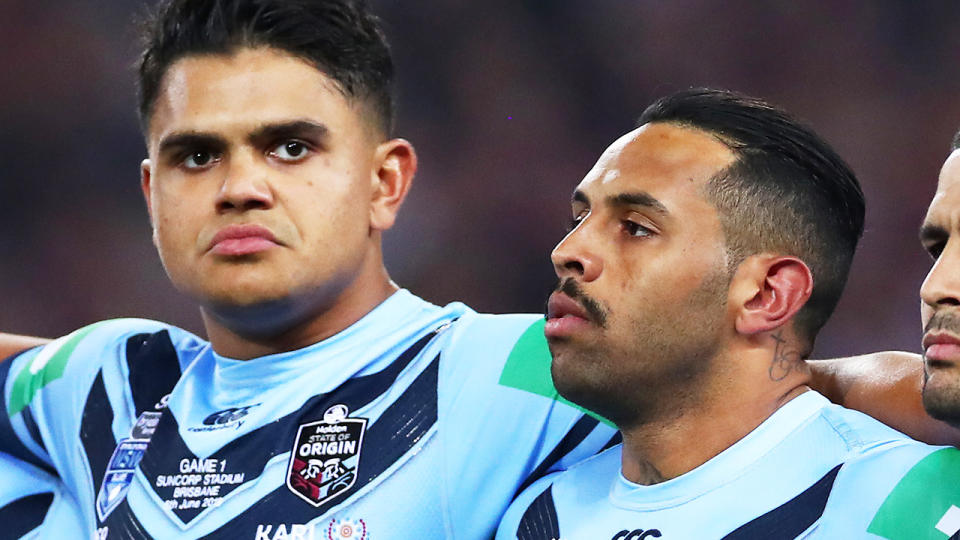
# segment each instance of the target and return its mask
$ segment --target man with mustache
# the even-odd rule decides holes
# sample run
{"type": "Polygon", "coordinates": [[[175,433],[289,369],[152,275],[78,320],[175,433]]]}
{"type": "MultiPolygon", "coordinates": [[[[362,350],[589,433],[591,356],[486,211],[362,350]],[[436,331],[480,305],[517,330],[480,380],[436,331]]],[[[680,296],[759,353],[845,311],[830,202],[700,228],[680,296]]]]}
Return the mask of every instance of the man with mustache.
{"type": "Polygon", "coordinates": [[[804,360],[839,298],[863,226],[864,198],[853,173],[823,140],[780,110],[758,100],[725,91],[694,89],[663,97],[643,112],[638,128],[611,144],[574,192],[572,229],[551,255],[561,285],[549,299],[545,331],[551,350],[553,380],[561,395],[610,419],[621,429],[623,444],[534,484],[514,501],[498,532],[497,539],[542,540],[685,538],[944,538],[960,531],[960,451],[921,444],[858,412],[835,406],[808,386],[811,378],[804,360]]]}
{"type": "MultiPolygon", "coordinates": [[[[145,48],[139,64],[140,112],[149,157],[141,164],[141,184],[161,260],[174,285],[199,304],[209,342],[165,323],[129,319],[100,322],[0,363],[0,509],[5,535],[19,536],[42,521],[49,537],[144,538],[489,538],[510,501],[524,483],[597,452],[616,436],[613,429],[556,398],[549,381],[549,355],[542,337],[543,317],[531,315],[481,315],[459,303],[436,307],[393,284],[383,263],[381,236],[391,226],[410,187],[417,162],[412,144],[393,135],[392,60],[377,18],[358,0],[165,0],[146,29],[145,48]]],[[[2,350],[11,354],[37,342],[8,336],[2,350]]]]}
{"type": "Polygon", "coordinates": [[[925,409],[933,417],[960,430],[960,244],[956,240],[960,227],[960,132],[954,137],[950,154],[941,169],[937,189],[920,230],[920,239],[923,246],[933,259],[934,263],[921,287],[924,359],[924,373],[922,397],[925,409]]]}

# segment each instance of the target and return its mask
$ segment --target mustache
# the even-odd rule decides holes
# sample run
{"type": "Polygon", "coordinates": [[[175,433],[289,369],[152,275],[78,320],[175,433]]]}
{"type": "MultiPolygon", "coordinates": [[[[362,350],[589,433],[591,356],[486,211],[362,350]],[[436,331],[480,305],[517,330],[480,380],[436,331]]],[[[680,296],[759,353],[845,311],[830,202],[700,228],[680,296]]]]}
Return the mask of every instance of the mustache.
{"type": "MultiPolygon", "coordinates": [[[[558,282],[554,288],[554,292],[561,292],[580,304],[584,309],[591,320],[602,328],[606,328],[607,311],[600,302],[587,295],[576,280],[572,278],[567,278],[558,282]]],[[[548,311],[545,305],[544,312],[548,311]]]]}
{"type": "Polygon", "coordinates": [[[928,322],[924,330],[924,334],[937,330],[946,330],[956,335],[960,335],[960,314],[953,311],[941,311],[934,314],[928,322]]]}

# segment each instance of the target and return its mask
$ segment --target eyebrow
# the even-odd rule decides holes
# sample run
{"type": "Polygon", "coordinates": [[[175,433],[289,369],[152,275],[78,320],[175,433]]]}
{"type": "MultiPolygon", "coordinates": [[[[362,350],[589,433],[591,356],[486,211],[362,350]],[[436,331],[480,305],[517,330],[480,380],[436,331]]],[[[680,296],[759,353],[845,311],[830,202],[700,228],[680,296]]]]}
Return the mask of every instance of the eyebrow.
{"type": "Polygon", "coordinates": [[[949,232],[944,227],[933,224],[924,224],[920,229],[919,234],[919,238],[922,243],[929,243],[942,241],[949,238],[949,232]]]}
{"type": "Polygon", "coordinates": [[[255,129],[247,138],[252,141],[278,139],[289,137],[308,137],[313,139],[318,144],[322,144],[329,134],[329,130],[326,125],[312,121],[303,119],[284,122],[266,124],[255,129]]]}
{"type": "MultiPolygon", "coordinates": [[[[627,192],[609,196],[605,199],[607,203],[612,206],[637,206],[647,208],[664,215],[669,215],[669,212],[664,204],[648,193],[643,191],[636,192],[627,192]]],[[[582,190],[576,190],[573,195],[572,201],[587,204],[591,203],[588,197],[582,190]]]]}
{"type": "MultiPolygon", "coordinates": [[[[316,144],[323,145],[329,134],[329,129],[323,124],[308,120],[300,120],[265,124],[256,128],[247,136],[247,140],[253,142],[291,137],[307,137],[313,139],[316,144]]],[[[164,137],[160,142],[158,148],[159,153],[163,154],[174,149],[194,147],[211,148],[223,148],[227,146],[226,138],[215,134],[197,131],[186,131],[184,132],[176,132],[164,137]]]]}
{"type": "Polygon", "coordinates": [[[226,140],[219,136],[207,133],[190,131],[186,132],[176,132],[162,138],[158,146],[158,153],[162,155],[181,148],[222,148],[226,146],[226,140]]]}

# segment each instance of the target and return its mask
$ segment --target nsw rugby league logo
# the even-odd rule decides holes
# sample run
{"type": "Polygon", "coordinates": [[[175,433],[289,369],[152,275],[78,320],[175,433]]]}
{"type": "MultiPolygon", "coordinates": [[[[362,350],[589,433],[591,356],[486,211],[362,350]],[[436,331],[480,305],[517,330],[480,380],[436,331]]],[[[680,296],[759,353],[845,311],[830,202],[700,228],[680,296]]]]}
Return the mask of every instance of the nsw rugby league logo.
{"type": "Polygon", "coordinates": [[[96,511],[101,522],[123,501],[132,482],[138,465],[143,456],[158,425],[161,412],[144,412],[139,417],[128,438],[121,439],[110,458],[96,498],[96,511]]]}
{"type": "Polygon", "coordinates": [[[295,494],[314,506],[318,507],[347,490],[356,482],[361,448],[367,418],[348,418],[349,410],[345,405],[338,404],[329,408],[324,414],[323,420],[300,425],[292,451],[285,485],[295,494]]]}

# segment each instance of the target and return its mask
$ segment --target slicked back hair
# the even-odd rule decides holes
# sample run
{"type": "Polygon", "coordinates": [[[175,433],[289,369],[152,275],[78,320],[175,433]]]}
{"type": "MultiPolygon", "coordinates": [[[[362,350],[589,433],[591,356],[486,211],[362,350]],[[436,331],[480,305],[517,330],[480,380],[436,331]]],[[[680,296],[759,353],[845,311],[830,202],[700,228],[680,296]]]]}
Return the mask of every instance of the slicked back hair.
{"type": "Polygon", "coordinates": [[[162,0],[144,19],[141,28],[142,52],[138,63],[139,111],[143,131],[147,132],[153,110],[165,73],[174,62],[187,56],[198,55],[227,55],[246,47],[270,47],[304,59],[334,81],[344,96],[368,107],[376,127],[388,136],[392,133],[394,112],[393,81],[394,69],[389,47],[376,17],[370,12],[365,0],[162,0]]]}
{"type": "Polygon", "coordinates": [[[724,90],[697,88],[681,91],[659,99],[645,110],[638,121],[639,125],[656,122],[673,124],[706,132],[716,137],[734,152],[736,159],[730,166],[716,174],[705,186],[706,197],[717,207],[732,265],[737,266],[748,256],[765,251],[797,256],[809,266],[815,280],[811,297],[794,319],[795,330],[812,345],[817,333],[834,310],[844,287],[855,250],[863,231],[865,208],[863,192],[852,170],[823,139],[784,111],[761,100],[724,90]]]}

